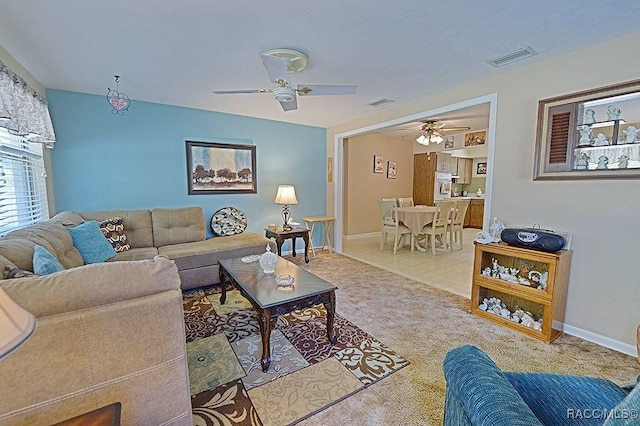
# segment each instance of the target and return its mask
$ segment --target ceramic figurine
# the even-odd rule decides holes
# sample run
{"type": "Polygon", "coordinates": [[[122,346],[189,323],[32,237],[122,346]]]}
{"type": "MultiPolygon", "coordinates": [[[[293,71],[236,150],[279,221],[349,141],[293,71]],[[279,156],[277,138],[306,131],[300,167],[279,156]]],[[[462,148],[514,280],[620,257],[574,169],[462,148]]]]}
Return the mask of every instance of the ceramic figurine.
{"type": "Polygon", "coordinates": [[[628,155],[626,154],[624,154],[620,156],[618,160],[618,168],[620,169],[624,169],[628,167],[629,159],[630,159],[628,155]]]}
{"type": "Polygon", "coordinates": [[[628,126],[627,128],[623,130],[623,132],[625,136],[624,143],[629,144],[634,144],[640,132],[640,129],[639,129],[634,126],[628,126]]]}
{"type": "Polygon", "coordinates": [[[594,146],[608,146],[609,144],[609,142],[606,137],[603,133],[598,133],[598,134],[594,140],[593,145],[594,146]]]}
{"type": "Polygon", "coordinates": [[[578,146],[589,146],[591,145],[591,141],[592,131],[591,127],[584,125],[586,126],[581,126],[580,131],[579,129],[580,135],[580,137],[578,146]]]}
{"type": "Polygon", "coordinates": [[[592,124],[596,123],[595,112],[595,111],[591,109],[586,109],[584,115],[584,123],[587,124],[592,124]]]}
{"type": "Polygon", "coordinates": [[[501,233],[505,229],[505,225],[495,217],[494,217],[492,222],[489,228],[489,232],[491,236],[492,237],[497,241],[499,241],[501,233]]]}
{"type": "Polygon", "coordinates": [[[586,152],[582,152],[579,156],[576,157],[576,170],[588,170],[588,166],[590,157],[589,156],[586,152]]]}
{"type": "Polygon", "coordinates": [[[619,120],[621,119],[622,111],[614,106],[615,105],[609,105],[607,108],[607,114],[608,120],[619,120]]]}
{"type": "Polygon", "coordinates": [[[608,162],[609,160],[607,156],[603,155],[601,155],[598,159],[598,163],[596,169],[608,169],[608,162]]]}

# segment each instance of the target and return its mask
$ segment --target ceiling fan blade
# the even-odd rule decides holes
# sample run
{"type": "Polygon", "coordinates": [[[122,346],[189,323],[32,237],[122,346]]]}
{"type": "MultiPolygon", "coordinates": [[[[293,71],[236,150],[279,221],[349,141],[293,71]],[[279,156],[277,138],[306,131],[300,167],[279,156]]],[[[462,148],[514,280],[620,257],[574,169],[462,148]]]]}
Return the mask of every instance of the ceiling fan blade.
{"type": "Polygon", "coordinates": [[[355,94],[357,89],[357,85],[311,85],[299,84],[296,90],[300,96],[319,95],[342,95],[355,94]]]}
{"type": "Polygon", "coordinates": [[[288,87],[292,87],[291,83],[289,79],[285,62],[279,58],[267,55],[261,55],[261,60],[272,83],[280,84],[277,82],[280,80],[285,81],[288,87]]]}
{"type": "Polygon", "coordinates": [[[284,111],[298,110],[297,101],[295,98],[292,101],[288,102],[280,102],[281,105],[284,111]]]}
{"type": "Polygon", "coordinates": [[[451,127],[441,128],[440,131],[447,132],[463,131],[470,130],[470,127],[468,126],[460,126],[458,127],[451,127]]]}
{"type": "Polygon", "coordinates": [[[271,91],[271,89],[248,89],[246,90],[214,90],[213,93],[216,94],[236,94],[255,93],[263,93],[271,91]]]}

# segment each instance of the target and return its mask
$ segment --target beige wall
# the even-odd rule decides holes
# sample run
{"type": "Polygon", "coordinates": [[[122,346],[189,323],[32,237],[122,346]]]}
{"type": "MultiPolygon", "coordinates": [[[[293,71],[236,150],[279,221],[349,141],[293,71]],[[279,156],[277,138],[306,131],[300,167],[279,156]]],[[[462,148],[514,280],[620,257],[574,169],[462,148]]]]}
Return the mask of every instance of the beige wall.
{"type": "Polygon", "coordinates": [[[345,222],[344,231],[345,235],[356,235],[380,231],[380,217],[377,201],[382,198],[412,197],[413,169],[413,145],[412,141],[376,134],[369,134],[350,138],[345,144],[346,162],[349,171],[346,183],[345,203],[348,207],[345,211],[345,222]],[[383,155],[385,163],[385,173],[373,173],[373,155],[383,155]],[[390,179],[386,177],[386,169],[387,161],[397,161],[397,179],[390,179]]]}
{"type": "MultiPolygon", "coordinates": [[[[539,224],[543,227],[573,231],[572,248],[574,252],[568,294],[565,323],[565,331],[629,353],[634,353],[635,330],[640,320],[640,263],[636,257],[640,252],[640,201],[638,180],[547,181],[537,182],[532,181],[537,104],[540,99],[636,79],[640,68],[640,55],[632,54],[640,43],[640,33],[631,35],[556,58],[552,58],[426,98],[328,129],[328,155],[333,155],[335,135],[394,119],[442,107],[497,92],[497,108],[494,147],[493,182],[490,211],[508,226],[539,224]]],[[[328,191],[329,205],[333,208],[333,186],[328,191]]]]}
{"type": "MultiPolygon", "coordinates": [[[[45,96],[45,87],[29,73],[12,55],[1,46],[0,47],[0,60],[10,69],[21,77],[35,90],[43,96],[45,96]]],[[[44,156],[45,166],[47,173],[46,183],[47,187],[48,206],[50,217],[55,213],[55,200],[53,186],[53,172],[51,164],[51,157],[49,149],[44,149],[44,156]]]]}

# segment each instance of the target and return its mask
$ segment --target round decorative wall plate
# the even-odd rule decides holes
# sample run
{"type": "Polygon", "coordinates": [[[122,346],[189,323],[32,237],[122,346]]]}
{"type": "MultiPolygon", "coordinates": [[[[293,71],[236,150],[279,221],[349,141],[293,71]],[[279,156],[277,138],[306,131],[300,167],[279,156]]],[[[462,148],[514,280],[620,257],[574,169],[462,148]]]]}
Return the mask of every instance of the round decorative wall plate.
{"type": "Polygon", "coordinates": [[[247,220],[244,213],[233,207],[224,207],[215,212],[211,218],[210,223],[210,229],[213,234],[217,236],[226,236],[239,234],[245,231],[247,226],[247,220]]]}

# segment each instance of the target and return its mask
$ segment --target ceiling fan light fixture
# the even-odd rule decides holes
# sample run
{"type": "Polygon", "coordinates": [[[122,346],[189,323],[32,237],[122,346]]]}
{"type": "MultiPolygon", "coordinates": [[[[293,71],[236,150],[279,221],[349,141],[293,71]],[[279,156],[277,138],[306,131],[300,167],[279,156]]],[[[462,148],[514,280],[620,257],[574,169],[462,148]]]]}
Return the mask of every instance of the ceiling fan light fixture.
{"type": "Polygon", "coordinates": [[[278,87],[273,89],[273,95],[276,100],[280,102],[290,102],[296,99],[296,94],[295,90],[289,87],[285,86],[286,87],[278,87]]]}
{"type": "Polygon", "coordinates": [[[427,146],[431,143],[434,143],[439,144],[444,140],[440,135],[436,134],[430,134],[426,136],[424,135],[420,135],[416,140],[417,143],[427,146]]]}

